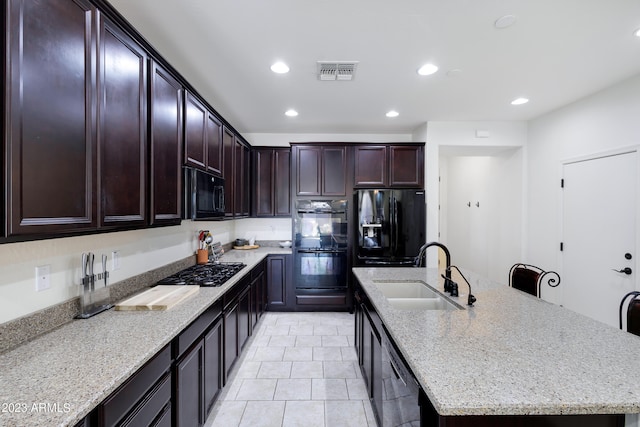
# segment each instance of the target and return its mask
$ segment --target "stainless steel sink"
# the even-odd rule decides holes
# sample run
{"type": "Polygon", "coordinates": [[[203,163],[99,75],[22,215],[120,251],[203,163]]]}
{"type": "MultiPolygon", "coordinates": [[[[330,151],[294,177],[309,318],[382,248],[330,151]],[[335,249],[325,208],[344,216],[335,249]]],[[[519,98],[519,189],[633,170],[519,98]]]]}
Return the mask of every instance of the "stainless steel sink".
{"type": "Polygon", "coordinates": [[[406,281],[374,280],[375,284],[385,297],[391,306],[398,309],[415,310],[453,310],[462,309],[458,305],[445,299],[443,296],[424,282],[419,280],[406,281]]]}
{"type": "Polygon", "coordinates": [[[437,292],[424,282],[420,281],[379,281],[375,280],[373,281],[386,298],[434,298],[439,296],[437,292]]]}
{"type": "Polygon", "coordinates": [[[387,298],[387,299],[391,306],[398,309],[415,310],[459,310],[457,306],[441,297],[435,298],[387,298]]]}

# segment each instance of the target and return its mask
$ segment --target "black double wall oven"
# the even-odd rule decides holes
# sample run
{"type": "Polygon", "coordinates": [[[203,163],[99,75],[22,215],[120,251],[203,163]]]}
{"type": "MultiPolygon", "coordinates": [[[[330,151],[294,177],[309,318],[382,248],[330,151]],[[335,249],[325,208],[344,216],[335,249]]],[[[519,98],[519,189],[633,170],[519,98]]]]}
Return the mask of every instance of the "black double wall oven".
{"type": "Polygon", "coordinates": [[[296,205],[294,223],[294,257],[295,263],[294,270],[296,294],[301,295],[346,294],[348,290],[347,273],[348,266],[347,253],[348,240],[347,227],[347,200],[297,200],[296,205]]]}

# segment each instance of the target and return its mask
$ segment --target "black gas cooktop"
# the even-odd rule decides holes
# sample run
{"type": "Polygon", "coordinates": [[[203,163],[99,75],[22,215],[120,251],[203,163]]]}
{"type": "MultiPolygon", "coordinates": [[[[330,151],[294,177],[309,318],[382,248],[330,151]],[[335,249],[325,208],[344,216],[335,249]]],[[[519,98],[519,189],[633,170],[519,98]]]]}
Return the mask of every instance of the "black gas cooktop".
{"type": "Polygon", "coordinates": [[[223,284],[240,270],[245,267],[245,263],[219,263],[213,264],[195,265],[163,279],[156,283],[159,285],[195,285],[211,287],[221,286],[223,284]]]}

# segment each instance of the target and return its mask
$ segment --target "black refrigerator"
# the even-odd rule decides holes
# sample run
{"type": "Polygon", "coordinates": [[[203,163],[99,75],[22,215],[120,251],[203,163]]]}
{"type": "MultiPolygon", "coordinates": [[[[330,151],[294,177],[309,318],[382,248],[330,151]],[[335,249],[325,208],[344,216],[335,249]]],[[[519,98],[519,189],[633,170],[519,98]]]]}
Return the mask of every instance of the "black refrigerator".
{"type": "Polygon", "coordinates": [[[357,227],[355,231],[356,240],[354,247],[356,252],[354,257],[356,266],[378,265],[395,266],[412,266],[421,246],[426,242],[426,215],[425,194],[424,190],[367,189],[355,191],[354,200],[357,227]]]}

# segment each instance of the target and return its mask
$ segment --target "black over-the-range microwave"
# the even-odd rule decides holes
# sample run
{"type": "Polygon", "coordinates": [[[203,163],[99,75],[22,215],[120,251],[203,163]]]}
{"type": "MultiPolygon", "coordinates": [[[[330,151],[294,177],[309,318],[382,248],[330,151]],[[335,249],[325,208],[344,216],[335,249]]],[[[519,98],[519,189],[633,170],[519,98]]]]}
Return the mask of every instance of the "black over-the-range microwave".
{"type": "Polygon", "coordinates": [[[201,220],[218,219],[225,216],[224,179],[190,167],[184,167],[184,173],[185,193],[184,219],[201,220]]]}

